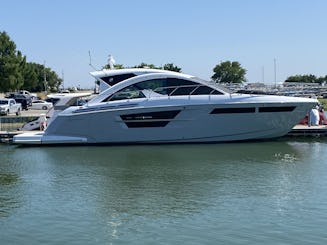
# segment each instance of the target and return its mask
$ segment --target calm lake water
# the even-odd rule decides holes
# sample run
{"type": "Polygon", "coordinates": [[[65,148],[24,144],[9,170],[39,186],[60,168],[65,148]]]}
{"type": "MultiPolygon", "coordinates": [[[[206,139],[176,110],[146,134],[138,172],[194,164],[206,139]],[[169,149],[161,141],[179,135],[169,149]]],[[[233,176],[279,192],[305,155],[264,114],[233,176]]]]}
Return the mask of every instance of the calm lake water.
{"type": "Polygon", "coordinates": [[[25,148],[0,143],[0,244],[7,244],[307,244],[327,244],[327,139],[282,139],[277,141],[228,144],[186,145],[76,147],[45,147],[25,148]]]}

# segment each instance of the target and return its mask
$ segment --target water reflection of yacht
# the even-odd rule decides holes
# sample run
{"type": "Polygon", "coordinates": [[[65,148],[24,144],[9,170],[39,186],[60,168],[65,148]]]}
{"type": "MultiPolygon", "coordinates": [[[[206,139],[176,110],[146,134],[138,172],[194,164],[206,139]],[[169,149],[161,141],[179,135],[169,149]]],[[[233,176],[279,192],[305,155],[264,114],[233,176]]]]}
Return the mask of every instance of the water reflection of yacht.
{"type": "Polygon", "coordinates": [[[101,80],[109,84],[108,88],[83,106],[69,107],[54,117],[44,133],[28,133],[15,136],[13,142],[17,144],[112,144],[163,143],[185,143],[235,141],[273,138],[283,136],[317,103],[317,99],[299,98],[280,96],[233,94],[227,92],[215,85],[189,75],[174,72],[146,69],[124,69],[120,70],[108,70],[101,73],[93,72],[93,76],[101,76],[101,80]]]}

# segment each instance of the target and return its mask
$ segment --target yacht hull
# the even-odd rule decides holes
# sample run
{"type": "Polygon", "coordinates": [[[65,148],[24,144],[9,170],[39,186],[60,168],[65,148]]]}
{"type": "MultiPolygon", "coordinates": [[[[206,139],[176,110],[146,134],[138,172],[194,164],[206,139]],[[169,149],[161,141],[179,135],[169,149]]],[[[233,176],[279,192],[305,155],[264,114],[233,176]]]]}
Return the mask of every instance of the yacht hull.
{"type": "Polygon", "coordinates": [[[256,140],[280,137],[288,133],[315,104],[317,100],[310,100],[302,103],[298,101],[294,102],[284,102],[262,103],[206,104],[192,105],[188,104],[176,106],[172,105],[158,106],[141,106],[141,104],[127,108],[91,109],[76,110],[72,113],[60,113],[44,133],[31,133],[14,136],[14,143],[20,144],[144,144],[179,143],[199,143],[222,142],[256,140]]]}

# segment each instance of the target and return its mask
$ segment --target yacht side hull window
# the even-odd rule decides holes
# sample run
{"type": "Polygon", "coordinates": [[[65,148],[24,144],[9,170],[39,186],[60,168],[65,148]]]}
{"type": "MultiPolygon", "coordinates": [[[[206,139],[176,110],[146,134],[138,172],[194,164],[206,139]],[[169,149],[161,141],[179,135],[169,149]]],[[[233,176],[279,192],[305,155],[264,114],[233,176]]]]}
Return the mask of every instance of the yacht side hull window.
{"type": "Polygon", "coordinates": [[[129,128],[134,128],[155,127],[164,127],[173,119],[177,116],[180,111],[181,110],[174,110],[172,111],[165,111],[155,112],[143,113],[133,114],[121,115],[120,117],[129,128]]]}

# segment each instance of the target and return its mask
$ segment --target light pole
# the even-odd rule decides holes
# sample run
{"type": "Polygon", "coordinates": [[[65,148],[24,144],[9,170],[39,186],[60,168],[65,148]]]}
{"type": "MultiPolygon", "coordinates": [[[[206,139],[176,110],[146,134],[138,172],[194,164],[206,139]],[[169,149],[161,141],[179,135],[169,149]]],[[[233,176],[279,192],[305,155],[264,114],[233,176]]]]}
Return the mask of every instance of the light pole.
{"type": "Polygon", "coordinates": [[[263,84],[265,80],[264,67],[265,66],[262,66],[262,82],[263,84]]]}
{"type": "Polygon", "coordinates": [[[277,80],[276,65],[276,58],[274,58],[274,76],[275,88],[277,88],[277,80]]]}
{"type": "Polygon", "coordinates": [[[46,74],[46,70],[45,63],[46,63],[44,60],[44,85],[45,93],[47,93],[47,87],[46,74]]]}

